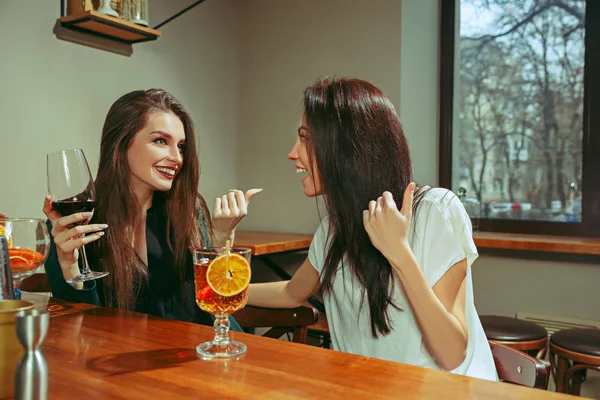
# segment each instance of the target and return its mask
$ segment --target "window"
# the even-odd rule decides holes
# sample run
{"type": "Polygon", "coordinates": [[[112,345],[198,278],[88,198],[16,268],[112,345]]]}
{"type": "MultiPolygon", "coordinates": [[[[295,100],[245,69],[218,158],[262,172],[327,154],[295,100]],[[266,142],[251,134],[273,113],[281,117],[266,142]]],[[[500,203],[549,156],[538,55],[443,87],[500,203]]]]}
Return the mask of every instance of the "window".
{"type": "Polygon", "coordinates": [[[581,236],[600,236],[600,71],[600,0],[442,0],[440,76],[440,184],[462,194],[479,207],[468,209],[479,230],[581,236]]]}

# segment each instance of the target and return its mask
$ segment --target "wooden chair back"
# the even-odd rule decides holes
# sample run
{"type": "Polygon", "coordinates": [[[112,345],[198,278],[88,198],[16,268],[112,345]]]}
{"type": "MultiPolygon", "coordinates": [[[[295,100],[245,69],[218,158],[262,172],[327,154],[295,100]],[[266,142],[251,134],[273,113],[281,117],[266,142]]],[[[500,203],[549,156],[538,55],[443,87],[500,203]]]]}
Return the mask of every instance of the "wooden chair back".
{"type": "Polygon", "coordinates": [[[242,328],[273,327],[262,336],[274,338],[279,338],[288,332],[293,331],[293,341],[299,343],[306,343],[308,326],[318,322],[319,314],[317,309],[311,306],[303,306],[291,309],[276,309],[247,306],[241,310],[233,314],[233,316],[242,328]]]}
{"type": "Polygon", "coordinates": [[[498,375],[502,381],[510,383],[534,388],[547,389],[550,369],[548,363],[517,350],[498,343],[490,342],[490,345],[498,375]]]}

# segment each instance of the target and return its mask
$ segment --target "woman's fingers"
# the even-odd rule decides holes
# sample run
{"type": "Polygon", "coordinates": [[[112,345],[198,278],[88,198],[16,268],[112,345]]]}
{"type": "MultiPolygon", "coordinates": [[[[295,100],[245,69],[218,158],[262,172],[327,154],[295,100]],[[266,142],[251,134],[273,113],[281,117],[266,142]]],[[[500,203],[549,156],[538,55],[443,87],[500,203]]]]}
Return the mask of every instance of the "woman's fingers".
{"type": "Polygon", "coordinates": [[[230,191],[227,195],[230,211],[230,217],[238,217],[240,214],[240,208],[238,204],[238,200],[235,192],[230,191]]]}
{"type": "Polygon", "coordinates": [[[222,213],[222,199],[219,197],[218,196],[215,200],[212,214],[214,218],[220,217],[222,213]]]}
{"type": "Polygon", "coordinates": [[[82,213],[77,213],[60,218],[55,222],[54,227],[52,233],[54,237],[57,234],[67,230],[74,224],[78,223],[82,223],[92,218],[93,212],[84,212],[82,213]]]}
{"type": "Polygon", "coordinates": [[[65,242],[60,248],[64,253],[69,253],[74,251],[82,246],[97,240],[103,236],[105,232],[101,231],[95,233],[65,242]]]}
{"type": "Polygon", "coordinates": [[[50,195],[47,195],[44,200],[43,211],[46,216],[50,221],[53,227],[57,220],[61,219],[61,215],[57,212],[56,212],[52,206],[52,199],[50,195]]]}
{"type": "Polygon", "coordinates": [[[385,191],[382,196],[383,198],[383,203],[389,208],[393,209],[397,209],[397,206],[393,198],[393,196],[389,191],[385,191]]]}
{"type": "Polygon", "coordinates": [[[230,213],[229,200],[227,195],[223,195],[221,198],[221,212],[224,217],[229,217],[230,215],[230,213]]]}
{"type": "Polygon", "coordinates": [[[55,236],[55,242],[57,246],[61,245],[75,239],[79,238],[80,236],[92,233],[93,234],[100,233],[100,236],[104,235],[104,230],[109,226],[105,224],[92,224],[90,225],[79,225],[65,231],[61,232],[55,236]]]}
{"type": "Polygon", "coordinates": [[[244,195],[247,204],[248,203],[249,203],[252,198],[253,197],[257,194],[261,192],[262,192],[263,189],[261,188],[255,188],[247,191],[244,195]]]}
{"type": "Polygon", "coordinates": [[[262,191],[262,189],[251,189],[244,193],[243,191],[235,189],[230,189],[228,193],[216,199],[213,210],[213,219],[219,219],[242,218],[248,214],[248,205],[251,198],[262,191]]]}
{"type": "Polygon", "coordinates": [[[370,217],[373,217],[375,212],[376,206],[376,202],[372,200],[372,201],[369,202],[369,213],[370,217]]]}
{"type": "Polygon", "coordinates": [[[238,207],[239,211],[238,215],[236,216],[243,216],[247,215],[248,207],[247,208],[248,202],[244,194],[245,193],[240,190],[233,189],[229,191],[230,199],[232,194],[235,198],[235,201],[238,207]]]}
{"type": "Polygon", "coordinates": [[[405,191],[404,196],[401,212],[404,216],[410,219],[412,215],[412,210],[414,194],[415,189],[416,185],[413,181],[407,187],[405,191]]]}
{"type": "Polygon", "coordinates": [[[364,210],[363,213],[363,223],[365,227],[367,230],[368,232],[368,225],[370,218],[369,210],[364,210]]]}

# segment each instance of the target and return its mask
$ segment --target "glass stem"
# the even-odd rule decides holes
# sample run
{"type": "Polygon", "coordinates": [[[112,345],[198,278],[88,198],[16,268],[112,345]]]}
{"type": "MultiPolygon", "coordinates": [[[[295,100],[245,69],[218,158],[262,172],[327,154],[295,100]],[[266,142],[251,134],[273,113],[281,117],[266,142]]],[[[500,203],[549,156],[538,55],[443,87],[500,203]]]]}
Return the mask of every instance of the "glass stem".
{"type": "Polygon", "coordinates": [[[215,315],[214,327],[215,331],[215,336],[212,342],[217,345],[225,345],[229,344],[230,340],[228,336],[228,332],[230,327],[230,324],[226,314],[215,315]]]}
{"type": "Polygon", "coordinates": [[[80,271],[82,275],[86,275],[89,274],[90,270],[88,265],[86,253],[85,249],[85,245],[82,245],[80,249],[81,251],[81,271],[80,271]]]}

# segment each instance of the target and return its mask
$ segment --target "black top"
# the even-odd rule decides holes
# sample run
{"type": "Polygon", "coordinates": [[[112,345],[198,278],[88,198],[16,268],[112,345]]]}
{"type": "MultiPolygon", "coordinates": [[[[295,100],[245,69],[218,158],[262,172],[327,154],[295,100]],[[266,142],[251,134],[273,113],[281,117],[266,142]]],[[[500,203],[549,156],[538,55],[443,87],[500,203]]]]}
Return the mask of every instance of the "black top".
{"type": "MultiPolygon", "coordinates": [[[[140,291],[133,311],[167,318],[209,325],[213,324],[214,318],[209,314],[201,310],[195,303],[193,261],[191,253],[187,254],[185,285],[180,284],[177,271],[174,266],[174,255],[167,245],[166,229],[167,215],[161,196],[154,196],[152,208],[147,211],[146,224],[146,235],[148,266],[148,279],[143,282],[137,282],[136,288],[140,291]]],[[[58,259],[54,241],[51,235],[51,244],[49,254],[45,263],[45,267],[49,283],[52,289],[53,296],[70,301],[83,302],[102,306],[106,305],[103,288],[105,278],[84,282],[84,290],[77,290],[65,281],[58,259]]],[[[230,317],[231,329],[241,331],[239,325],[230,317]]],[[[88,251],[88,260],[91,265],[97,264],[93,254],[88,251]]],[[[206,224],[205,220],[201,217],[202,225],[206,224]]],[[[208,238],[204,238],[204,243],[208,243],[208,238]]],[[[50,231],[51,223],[47,222],[50,231]]],[[[142,263],[141,259],[137,260],[142,263]]]]}

